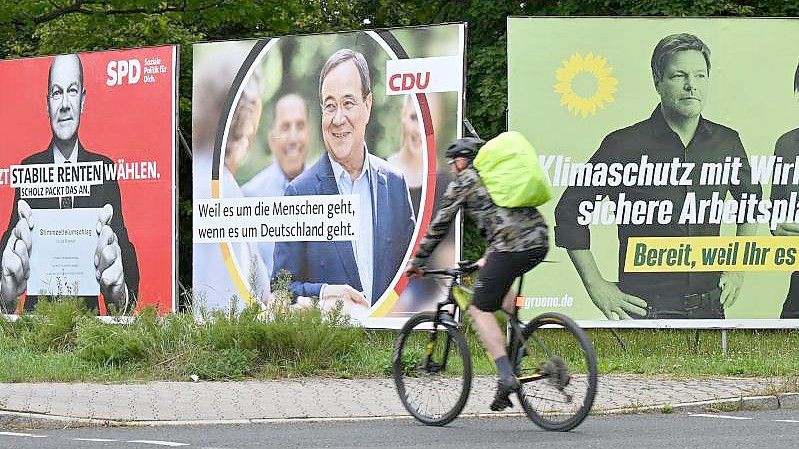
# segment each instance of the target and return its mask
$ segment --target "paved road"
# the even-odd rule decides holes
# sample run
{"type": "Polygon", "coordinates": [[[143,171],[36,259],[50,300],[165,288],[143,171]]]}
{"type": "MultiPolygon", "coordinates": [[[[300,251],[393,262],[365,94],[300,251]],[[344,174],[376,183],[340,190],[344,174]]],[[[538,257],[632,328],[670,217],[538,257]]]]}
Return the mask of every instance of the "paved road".
{"type": "Polygon", "coordinates": [[[720,414],[660,414],[592,416],[577,430],[567,433],[553,433],[542,431],[524,418],[507,418],[460,419],[443,428],[425,427],[409,419],[311,422],[303,421],[265,424],[136,428],[94,428],[45,431],[28,431],[0,432],[0,447],[17,449],[132,448],[182,447],[204,449],[225,449],[279,447],[286,448],[422,448],[482,449],[530,447],[598,449],[636,449],[653,447],[717,449],[763,447],[794,447],[799,436],[799,410],[779,410],[759,412],[735,412],[720,414]]]}

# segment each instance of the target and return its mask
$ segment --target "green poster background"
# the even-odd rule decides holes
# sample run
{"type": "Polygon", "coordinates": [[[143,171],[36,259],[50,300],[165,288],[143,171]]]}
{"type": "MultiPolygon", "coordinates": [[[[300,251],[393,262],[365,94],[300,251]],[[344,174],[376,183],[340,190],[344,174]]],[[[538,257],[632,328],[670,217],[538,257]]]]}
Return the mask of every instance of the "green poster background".
{"type": "MultiPolygon", "coordinates": [[[[655,18],[508,18],[509,129],[524,133],[541,155],[558,154],[570,156],[574,162],[586,162],[608,133],[648,118],[659,101],[653,82],[650,65],[652,51],[659,40],[668,35],[685,32],[699,36],[712,51],[709,90],[702,117],[738,131],[748,155],[772,155],[777,137],[799,125],[799,102],[793,92],[794,75],[799,59],[799,21],[787,19],[671,19],[655,18]],[[618,81],[612,102],[607,102],[592,115],[575,114],[561,103],[561,94],[555,91],[557,70],[576,53],[586,57],[589,53],[606,59],[606,66],[613,68],[610,75],[618,81]]],[[[560,301],[557,307],[532,307],[524,312],[529,316],[547,310],[561,311],[579,320],[605,320],[604,316],[592,303],[565,249],[555,247],[553,231],[547,261],[526,276],[523,295],[527,297],[571,297],[573,306],[565,307],[570,301],[560,301]]],[[[725,312],[728,319],[778,319],[788,287],[791,272],[745,273],[743,290],[736,303],[725,312]]],[[[617,281],[617,230],[615,225],[593,225],[591,248],[604,279],[617,281]]],[[[584,72],[576,76],[571,86],[578,95],[591,96],[597,85],[593,75],[584,72]]],[[[554,199],[541,208],[552,230],[554,223],[553,210],[564,188],[556,186],[554,199]]],[[[722,226],[722,235],[735,235],[734,226],[722,226]]],[[[767,225],[759,225],[758,235],[770,235],[767,225]]],[[[767,199],[771,186],[763,185],[763,196],[767,199]]]]}

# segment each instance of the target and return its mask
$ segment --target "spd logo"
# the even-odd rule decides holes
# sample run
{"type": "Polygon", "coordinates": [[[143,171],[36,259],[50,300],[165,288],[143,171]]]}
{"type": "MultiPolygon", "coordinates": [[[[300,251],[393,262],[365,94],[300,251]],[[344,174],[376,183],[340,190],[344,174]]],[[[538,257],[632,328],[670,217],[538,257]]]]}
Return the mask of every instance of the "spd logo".
{"type": "Polygon", "coordinates": [[[108,77],[105,83],[109,86],[120,85],[124,83],[131,85],[138,83],[141,78],[142,71],[140,62],[136,59],[130,59],[128,60],[110,61],[107,65],[107,73],[108,77]]]}

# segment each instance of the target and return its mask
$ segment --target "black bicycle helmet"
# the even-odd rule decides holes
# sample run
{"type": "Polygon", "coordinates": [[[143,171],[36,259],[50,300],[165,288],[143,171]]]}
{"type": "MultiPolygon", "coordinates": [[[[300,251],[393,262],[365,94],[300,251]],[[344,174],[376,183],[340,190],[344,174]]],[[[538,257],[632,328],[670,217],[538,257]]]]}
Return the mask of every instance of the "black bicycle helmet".
{"type": "Polygon", "coordinates": [[[445,153],[446,158],[451,159],[459,157],[463,157],[471,160],[475,158],[480,148],[485,142],[481,139],[473,137],[464,137],[456,140],[449,146],[445,153]]]}

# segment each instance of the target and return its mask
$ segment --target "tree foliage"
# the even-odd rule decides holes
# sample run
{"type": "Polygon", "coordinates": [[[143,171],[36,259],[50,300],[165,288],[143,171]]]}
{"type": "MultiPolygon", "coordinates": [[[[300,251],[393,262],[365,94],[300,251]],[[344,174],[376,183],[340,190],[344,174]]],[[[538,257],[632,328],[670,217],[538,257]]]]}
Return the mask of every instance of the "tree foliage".
{"type": "MultiPolygon", "coordinates": [[[[191,79],[191,44],[198,41],[217,40],[454,22],[468,22],[466,114],[482,136],[492,136],[505,129],[505,114],[507,102],[506,25],[507,16],[760,16],[795,17],[799,12],[799,0],[774,1],[690,0],[563,0],[557,1],[433,0],[128,0],[8,0],[0,4],[0,58],[10,58],[174,43],[182,45],[180,89],[180,127],[187,140],[191,134],[190,111],[191,79]]],[[[191,221],[191,162],[187,152],[180,152],[180,254],[183,261],[190,261],[191,221]]],[[[180,278],[184,285],[190,285],[190,263],[183,263],[180,278]]]]}

